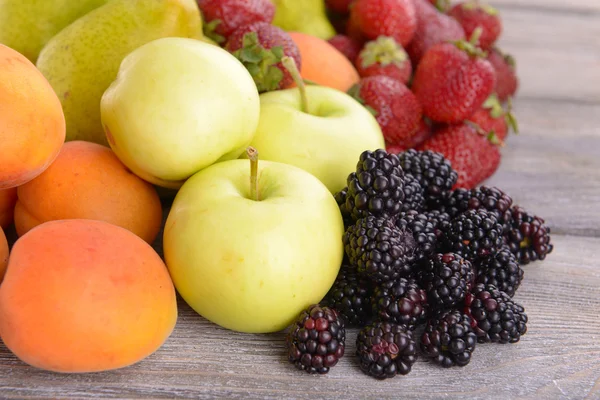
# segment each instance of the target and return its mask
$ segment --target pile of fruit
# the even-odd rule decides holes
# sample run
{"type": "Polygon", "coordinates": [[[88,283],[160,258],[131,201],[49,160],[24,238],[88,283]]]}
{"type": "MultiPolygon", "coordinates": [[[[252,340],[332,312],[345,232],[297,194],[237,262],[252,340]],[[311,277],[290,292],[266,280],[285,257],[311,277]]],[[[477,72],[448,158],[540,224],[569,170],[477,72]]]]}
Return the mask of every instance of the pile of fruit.
{"type": "Polygon", "coordinates": [[[196,312],[217,325],[240,332],[265,333],[288,329],[289,360],[309,372],[325,373],[343,356],[347,325],[361,327],[356,343],[363,371],[379,378],[408,373],[418,351],[412,330],[424,325],[421,352],[445,366],[467,364],[476,342],[516,342],[525,331],[525,311],[511,299],[524,276],[520,265],[543,259],[553,249],[545,221],[523,210],[498,188],[476,187],[497,170],[509,127],[517,128],[509,107],[518,85],[513,61],[496,47],[502,24],[496,10],[480,2],[449,3],[423,0],[90,0],[63,2],[33,0],[0,2],[0,339],[18,358],[35,367],[58,372],[93,372],[125,367],[152,355],[169,337],[177,323],[177,293],[196,312]],[[162,242],[162,257],[151,245],[162,242]]]}

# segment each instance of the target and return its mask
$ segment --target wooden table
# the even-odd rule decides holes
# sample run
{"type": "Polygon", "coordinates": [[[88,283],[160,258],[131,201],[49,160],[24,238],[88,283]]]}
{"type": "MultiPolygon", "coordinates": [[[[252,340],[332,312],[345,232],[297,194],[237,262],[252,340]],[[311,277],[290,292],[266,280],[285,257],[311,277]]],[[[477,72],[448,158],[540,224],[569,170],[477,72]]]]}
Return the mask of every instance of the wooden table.
{"type": "Polygon", "coordinates": [[[418,361],[409,375],[379,382],[361,373],[353,356],[356,330],[349,330],[346,357],[325,376],[309,376],[295,369],[285,359],[283,333],[263,335],[236,334],[209,323],[181,302],[179,319],[175,330],[164,346],[151,356],[129,368],[97,374],[63,375],[36,370],[21,363],[0,343],[0,398],[79,398],[91,396],[121,398],[269,398],[276,399],[455,398],[600,399],[600,0],[497,0],[492,3],[501,9],[505,28],[500,45],[517,57],[521,87],[514,107],[522,130],[520,136],[510,136],[500,169],[488,182],[506,190],[519,204],[545,218],[553,231],[554,252],[544,262],[525,266],[525,279],[515,298],[525,306],[529,319],[528,332],[519,343],[511,345],[479,345],[468,367],[445,370],[423,360],[418,361]]]}

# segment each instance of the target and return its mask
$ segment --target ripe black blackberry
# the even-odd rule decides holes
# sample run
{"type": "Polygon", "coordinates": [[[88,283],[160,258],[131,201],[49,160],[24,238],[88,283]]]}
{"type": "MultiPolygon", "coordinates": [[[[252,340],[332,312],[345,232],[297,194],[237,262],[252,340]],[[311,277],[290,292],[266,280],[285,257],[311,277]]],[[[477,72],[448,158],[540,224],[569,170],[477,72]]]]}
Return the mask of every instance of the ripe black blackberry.
{"type": "Polygon", "coordinates": [[[476,347],[477,341],[477,336],[473,331],[471,325],[471,318],[466,314],[456,310],[449,310],[440,313],[429,320],[421,337],[420,345],[422,354],[441,366],[447,368],[454,366],[465,366],[470,362],[471,356],[476,347]]]}
{"type": "Polygon", "coordinates": [[[430,256],[437,248],[438,237],[434,225],[429,219],[428,215],[420,213],[414,210],[401,213],[395,223],[396,227],[402,231],[411,233],[415,242],[416,246],[412,262],[418,263],[430,256]]]}
{"type": "Polygon", "coordinates": [[[328,373],[331,367],[335,366],[344,354],[345,346],[345,327],[337,312],[331,308],[314,304],[301,312],[292,325],[286,337],[286,346],[288,353],[288,360],[298,368],[312,374],[316,373],[323,374],[328,373]]]}
{"type": "Polygon", "coordinates": [[[435,230],[441,229],[442,225],[448,223],[452,220],[451,216],[447,213],[443,211],[437,210],[432,210],[425,212],[425,214],[430,222],[431,222],[435,230]]]}
{"type": "Polygon", "coordinates": [[[345,251],[351,264],[355,266],[361,275],[376,283],[394,280],[400,277],[410,275],[413,271],[414,265],[412,261],[416,245],[412,233],[400,231],[391,220],[372,216],[360,219],[346,230],[343,239],[345,251]]]}
{"type": "Polygon", "coordinates": [[[347,187],[336,193],[335,193],[334,197],[337,203],[344,221],[344,227],[346,228],[351,225],[355,222],[350,213],[346,207],[347,187]]]}
{"type": "Polygon", "coordinates": [[[382,149],[374,151],[365,151],[360,155],[356,170],[349,175],[347,179],[348,190],[346,197],[346,208],[355,220],[371,215],[378,216],[393,217],[400,213],[404,198],[404,174],[397,155],[388,153],[382,149]]]}
{"type": "Polygon", "coordinates": [[[544,219],[530,214],[521,207],[515,206],[511,209],[512,219],[511,227],[505,235],[506,243],[521,265],[525,265],[531,262],[545,259],[547,255],[553,251],[553,244],[551,243],[550,228],[545,223],[544,219]]]}
{"type": "Polygon", "coordinates": [[[427,297],[425,291],[420,287],[415,279],[398,278],[399,279],[381,284],[375,287],[372,299],[373,316],[380,321],[390,322],[406,326],[410,330],[414,330],[418,324],[425,322],[428,311],[427,297]]]}
{"type": "Polygon", "coordinates": [[[370,321],[372,313],[371,299],[372,293],[371,283],[367,280],[360,277],[355,267],[343,265],[334,283],[322,302],[322,304],[334,309],[343,317],[346,326],[356,326],[361,327],[365,325],[370,321]]]}
{"type": "Polygon", "coordinates": [[[524,276],[524,271],[519,265],[515,255],[511,253],[510,249],[504,245],[500,250],[486,258],[481,259],[476,265],[477,276],[476,281],[478,283],[495,285],[500,290],[512,297],[518,288],[524,276]]]}
{"type": "Polygon", "coordinates": [[[424,191],[417,179],[410,174],[405,174],[404,179],[404,198],[401,210],[401,212],[405,212],[413,210],[420,211],[424,209],[425,200],[424,197],[424,191]]]}
{"type": "Polygon", "coordinates": [[[474,282],[474,270],[471,262],[458,254],[452,253],[439,254],[439,253],[434,255],[422,264],[422,268],[419,274],[420,281],[422,286],[426,292],[428,301],[431,307],[437,309],[446,310],[451,308],[464,300],[466,295],[472,287],[474,282]]]}
{"type": "Polygon", "coordinates": [[[406,174],[411,174],[421,185],[424,190],[425,201],[430,209],[436,209],[439,205],[439,201],[446,193],[450,191],[457,181],[458,175],[456,171],[452,169],[451,163],[441,153],[430,151],[418,151],[414,149],[410,149],[398,154],[400,161],[400,165],[406,174]]]}
{"type": "Polygon", "coordinates": [[[503,245],[503,240],[502,233],[503,229],[502,225],[498,223],[496,216],[491,212],[484,209],[479,209],[475,210],[468,210],[454,218],[450,223],[443,226],[443,247],[446,252],[455,252],[472,261],[488,256],[498,250],[503,245]]]}
{"type": "Polygon", "coordinates": [[[511,215],[512,198],[497,187],[482,186],[478,188],[470,189],[459,188],[453,191],[443,202],[442,209],[446,212],[453,218],[470,209],[474,210],[482,208],[494,214],[499,223],[503,225],[503,232],[507,232],[511,225],[512,216],[511,215]]]}
{"type": "Polygon", "coordinates": [[[499,290],[493,285],[477,284],[465,300],[465,311],[472,319],[473,330],[478,338],[478,342],[483,343],[493,342],[496,343],[515,343],[519,341],[521,336],[525,334],[527,330],[526,324],[528,320],[527,316],[523,307],[512,300],[508,294],[499,290]]]}
{"type": "Polygon", "coordinates": [[[357,336],[356,345],[356,354],[359,359],[360,369],[366,374],[380,380],[394,377],[398,374],[405,375],[409,373],[417,358],[417,347],[412,332],[402,325],[399,325],[387,322],[375,322],[361,329],[357,336]]]}

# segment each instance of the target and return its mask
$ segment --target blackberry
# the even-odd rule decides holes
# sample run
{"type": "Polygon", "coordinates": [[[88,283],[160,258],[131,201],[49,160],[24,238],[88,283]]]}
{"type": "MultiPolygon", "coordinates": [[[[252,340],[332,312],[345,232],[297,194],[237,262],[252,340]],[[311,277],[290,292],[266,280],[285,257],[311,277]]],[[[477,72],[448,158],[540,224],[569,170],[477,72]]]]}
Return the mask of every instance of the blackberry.
{"type": "Polygon", "coordinates": [[[476,347],[477,341],[477,336],[473,331],[471,325],[471,318],[466,314],[456,310],[449,310],[441,313],[429,320],[421,337],[420,345],[422,354],[441,366],[447,368],[454,366],[465,366],[470,362],[472,354],[476,347]]]}
{"type": "Polygon", "coordinates": [[[404,174],[397,155],[388,153],[382,149],[374,151],[365,151],[360,155],[356,170],[349,175],[347,179],[348,189],[346,199],[346,208],[355,220],[371,215],[378,216],[393,217],[401,211],[404,198],[404,174]]]}
{"type": "Polygon", "coordinates": [[[444,223],[448,223],[452,220],[451,216],[447,213],[443,211],[437,210],[431,210],[424,213],[427,217],[429,222],[431,222],[435,230],[441,229],[444,223]]]}
{"type": "Polygon", "coordinates": [[[401,213],[399,218],[395,222],[396,227],[403,231],[409,231],[412,235],[416,245],[413,262],[417,263],[426,258],[431,254],[436,251],[438,239],[435,228],[432,222],[429,220],[428,215],[419,213],[418,211],[412,210],[407,212],[401,213]]]}
{"type": "Polygon", "coordinates": [[[443,246],[446,252],[455,252],[472,261],[481,258],[486,257],[495,252],[503,245],[502,229],[502,225],[498,223],[496,216],[492,213],[484,209],[478,209],[476,210],[468,210],[459,215],[448,224],[443,226],[443,246]]]}
{"type": "Polygon", "coordinates": [[[497,289],[494,285],[484,284],[481,283],[476,285],[465,301],[465,310],[473,320],[472,323],[473,329],[478,338],[478,342],[483,343],[493,342],[496,343],[515,343],[519,341],[521,336],[525,334],[527,330],[526,324],[528,320],[527,316],[523,307],[512,300],[508,294],[497,289]]]}
{"type": "Polygon", "coordinates": [[[450,191],[457,181],[458,176],[457,172],[453,169],[450,162],[440,153],[428,150],[424,151],[418,151],[414,149],[410,149],[398,154],[401,166],[406,174],[411,174],[421,185],[424,191],[425,201],[430,209],[434,209],[438,207],[440,199],[449,191],[450,191]]]}
{"type": "Polygon", "coordinates": [[[473,285],[475,276],[472,264],[469,260],[453,253],[439,254],[434,255],[423,264],[419,276],[422,286],[426,292],[428,301],[431,307],[444,310],[449,309],[463,301],[473,285]]]}
{"type": "Polygon", "coordinates": [[[404,179],[404,199],[401,210],[402,212],[406,212],[412,210],[420,211],[424,209],[424,191],[418,180],[409,174],[405,174],[404,179]]]}
{"type": "Polygon", "coordinates": [[[356,342],[356,354],[359,359],[360,369],[366,374],[380,380],[394,377],[398,374],[405,375],[409,373],[417,358],[417,347],[412,332],[403,326],[387,322],[376,322],[365,327],[359,331],[356,342]]]}
{"type": "Polygon", "coordinates": [[[360,219],[353,225],[348,228],[343,237],[345,251],[351,264],[357,267],[358,272],[372,281],[378,283],[396,279],[402,276],[406,276],[412,273],[415,264],[411,262],[413,258],[416,244],[410,232],[404,232],[395,227],[391,220],[369,216],[360,219]]]}
{"type": "Polygon", "coordinates": [[[371,300],[372,290],[370,282],[361,278],[355,268],[345,265],[341,269],[334,283],[322,302],[325,305],[336,310],[343,318],[347,326],[363,326],[367,324],[371,318],[372,312],[371,300]]]}
{"type": "Polygon", "coordinates": [[[397,280],[388,282],[375,286],[374,293],[372,299],[373,314],[379,321],[390,322],[406,326],[410,330],[414,330],[418,324],[420,324],[426,320],[428,310],[427,297],[425,291],[421,289],[415,279],[410,279],[400,278],[397,280]]]}
{"type": "Polygon", "coordinates": [[[510,249],[504,245],[499,251],[488,257],[480,260],[476,265],[477,276],[476,283],[489,284],[496,286],[500,290],[512,297],[518,288],[524,276],[524,271],[519,265],[515,255],[511,253],[510,249]]]}
{"type": "Polygon", "coordinates": [[[551,243],[550,228],[545,223],[544,219],[531,215],[521,207],[516,206],[511,209],[512,221],[511,227],[505,235],[505,239],[512,253],[514,254],[521,265],[525,265],[531,262],[545,259],[547,255],[553,251],[553,244],[551,243]]]}
{"type": "Polygon", "coordinates": [[[312,374],[316,373],[323,374],[328,373],[331,367],[335,366],[344,354],[345,346],[345,326],[335,310],[318,304],[313,304],[300,313],[292,325],[290,330],[286,336],[286,346],[288,353],[288,360],[298,368],[312,374]]]}
{"type": "Polygon", "coordinates": [[[476,210],[482,208],[494,214],[499,223],[503,225],[503,232],[507,232],[511,225],[512,216],[511,214],[512,198],[497,187],[482,186],[474,189],[468,189],[460,188],[453,191],[445,200],[442,208],[453,218],[470,209],[476,210]]]}
{"type": "Polygon", "coordinates": [[[354,221],[350,214],[350,213],[346,207],[346,201],[348,188],[347,187],[336,193],[335,193],[334,197],[337,203],[344,221],[344,225],[345,229],[354,223],[354,221]]]}

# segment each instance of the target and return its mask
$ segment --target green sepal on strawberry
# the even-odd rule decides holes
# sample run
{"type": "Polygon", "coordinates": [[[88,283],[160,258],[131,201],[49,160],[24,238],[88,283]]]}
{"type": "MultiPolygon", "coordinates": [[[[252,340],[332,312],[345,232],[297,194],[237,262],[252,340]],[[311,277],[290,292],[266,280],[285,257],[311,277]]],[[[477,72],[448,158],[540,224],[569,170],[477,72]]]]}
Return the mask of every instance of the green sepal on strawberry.
{"type": "Polygon", "coordinates": [[[451,8],[451,4],[450,0],[428,0],[431,4],[435,6],[439,11],[443,13],[447,13],[451,8]]]}
{"type": "Polygon", "coordinates": [[[412,64],[404,48],[391,37],[381,36],[376,39],[366,43],[360,52],[355,62],[356,69],[361,77],[381,75],[396,79],[405,84],[409,83],[412,73],[412,64]]]}
{"type": "Polygon", "coordinates": [[[468,118],[468,122],[473,124],[478,131],[495,136],[494,140],[498,143],[504,143],[510,130],[518,134],[518,126],[516,118],[512,112],[510,102],[506,111],[495,94],[492,94],[474,114],[468,118]]]}
{"type": "Polygon", "coordinates": [[[484,58],[486,54],[473,43],[477,43],[477,30],[469,42],[462,40],[452,43],[444,43],[435,45],[426,52],[419,64],[415,72],[412,84],[412,89],[423,108],[423,114],[435,122],[453,124],[462,122],[473,114],[493,92],[496,85],[496,73],[491,64],[484,58]]]}
{"type": "Polygon", "coordinates": [[[463,28],[467,37],[471,37],[477,28],[481,29],[481,35],[479,39],[479,45],[482,49],[487,50],[491,48],[497,40],[502,32],[503,27],[498,10],[490,5],[476,0],[459,3],[452,7],[448,14],[457,20],[463,28]]]}
{"type": "Polygon", "coordinates": [[[260,93],[281,89],[289,86],[294,80],[281,61],[284,55],[293,58],[298,68],[301,68],[301,56],[297,46],[287,32],[280,28],[264,22],[258,22],[238,29],[231,34],[225,48],[237,58],[249,71],[260,93]]]}

